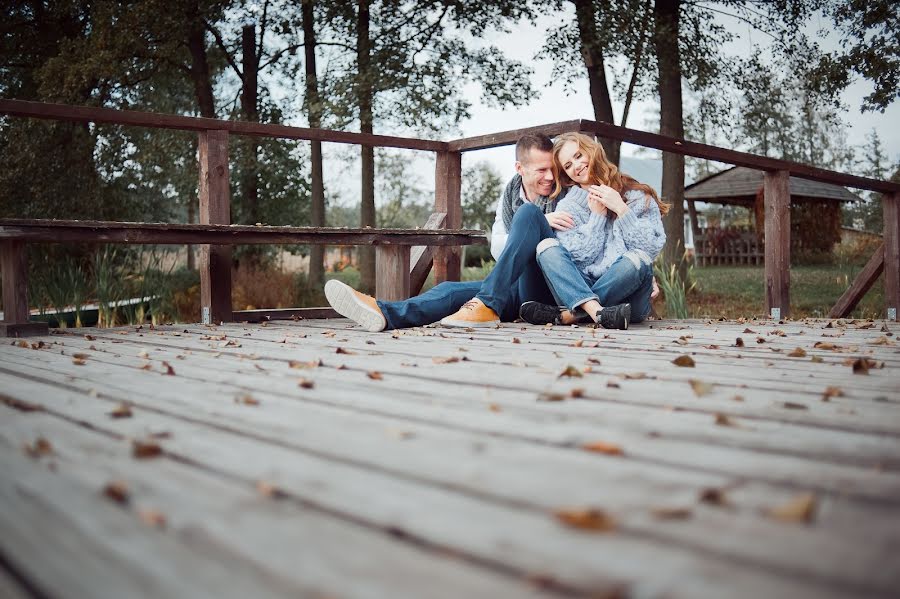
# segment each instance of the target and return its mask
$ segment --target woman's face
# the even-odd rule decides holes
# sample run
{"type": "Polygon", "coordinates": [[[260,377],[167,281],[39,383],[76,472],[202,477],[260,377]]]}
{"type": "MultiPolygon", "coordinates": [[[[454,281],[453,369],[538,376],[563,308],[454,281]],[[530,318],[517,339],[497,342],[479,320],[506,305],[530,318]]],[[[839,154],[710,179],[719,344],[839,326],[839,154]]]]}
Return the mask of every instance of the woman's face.
{"type": "Polygon", "coordinates": [[[583,186],[588,185],[589,171],[589,161],[588,157],[575,141],[568,141],[562,146],[557,155],[560,166],[565,173],[578,185],[583,186]]]}

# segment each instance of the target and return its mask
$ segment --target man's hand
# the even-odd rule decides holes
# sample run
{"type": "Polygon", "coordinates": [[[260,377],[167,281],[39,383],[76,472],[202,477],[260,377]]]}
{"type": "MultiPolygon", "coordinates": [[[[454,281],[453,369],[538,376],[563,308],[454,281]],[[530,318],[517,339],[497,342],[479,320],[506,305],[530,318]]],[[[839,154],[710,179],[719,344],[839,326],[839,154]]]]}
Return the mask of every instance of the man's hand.
{"type": "Polygon", "coordinates": [[[656,279],[654,275],[652,278],[652,290],[650,298],[652,300],[659,296],[660,290],[656,279]]]}
{"type": "Polygon", "coordinates": [[[554,229],[564,231],[575,227],[575,223],[570,213],[561,211],[555,211],[557,212],[552,212],[545,215],[549,225],[554,229]]]}

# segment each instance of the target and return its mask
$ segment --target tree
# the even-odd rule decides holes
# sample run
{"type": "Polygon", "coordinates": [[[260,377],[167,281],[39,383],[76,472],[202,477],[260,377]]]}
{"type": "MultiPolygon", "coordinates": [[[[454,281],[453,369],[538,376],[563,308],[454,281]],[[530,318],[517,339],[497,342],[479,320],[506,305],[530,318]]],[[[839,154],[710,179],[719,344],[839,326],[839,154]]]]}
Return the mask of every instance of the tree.
{"type": "Polygon", "coordinates": [[[493,224],[497,202],[501,195],[504,182],[502,178],[494,169],[490,163],[482,161],[464,170],[462,174],[462,228],[479,229],[489,233],[493,224]]]}
{"type": "MultiPolygon", "coordinates": [[[[319,81],[317,72],[316,49],[317,43],[314,0],[302,0],[301,10],[304,47],[305,87],[304,103],[310,127],[321,128],[323,107],[319,92],[319,81]]],[[[325,197],[324,190],[322,144],[318,141],[311,141],[311,225],[317,227],[325,225],[325,197]]],[[[308,284],[310,290],[320,290],[324,283],[324,246],[314,244],[310,249],[308,284]]]]}

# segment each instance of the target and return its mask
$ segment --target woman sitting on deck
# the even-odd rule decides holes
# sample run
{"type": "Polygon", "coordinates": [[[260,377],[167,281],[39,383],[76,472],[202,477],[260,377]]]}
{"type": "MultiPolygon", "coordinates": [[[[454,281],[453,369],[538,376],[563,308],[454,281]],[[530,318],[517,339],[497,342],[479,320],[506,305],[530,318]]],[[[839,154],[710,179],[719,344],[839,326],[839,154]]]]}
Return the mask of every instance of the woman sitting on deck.
{"type": "Polygon", "coordinates": [[[649,316],[653,281],[652,262],[662,249],[666,239],[661,219],[670,207],[661,201],[652,188],[619,171],[607,158],[601,145],[584,134],[573,132],[558,136],[553,147],[554,190],[550,197],[555,198],[565,190],[569,190],[556,209],[571,214],[575,227],[558,232],[556,238],[543,239],[537,246],[537,260],[552,291],[557,305],[549,305],[534,301],[524,302],[520,309],[520,317],[533,324],[589,322],[588,315],[597,315],[604,305],[630,304],[630,322],[641,322],[649,316]]]}

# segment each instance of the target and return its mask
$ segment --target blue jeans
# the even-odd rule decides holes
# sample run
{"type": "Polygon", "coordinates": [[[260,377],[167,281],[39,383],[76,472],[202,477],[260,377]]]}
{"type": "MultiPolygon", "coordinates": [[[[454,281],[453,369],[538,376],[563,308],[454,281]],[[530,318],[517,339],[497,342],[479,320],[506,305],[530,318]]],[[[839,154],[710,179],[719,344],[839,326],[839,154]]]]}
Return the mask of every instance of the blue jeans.
{"type": "Polygon", "coordinates": [[[492,271],[484,281],[458,282],[443,282],[421,295],[405,300],[392,302],[377,300],[378,305],[385,317],[388,329],[405,328],[430,324],[454,313],[466,302],[476,297],[495,312],[504,322],[517,319],[520,304],[530,300],[552,303],[554,297],[537,263],[536,247],[545,238],[555,238],[555,234],[549,225],[543,212],[534,204],[526,203],[517,209],[511,224],[508,238],[503,251],[492,271]]]}
{"type": "Polygon", "coordinates": [[[581,273],[574,264],[568,251],[558,243],[544,242],[538,250],[537,260],[552,291],[557,305],[564,306],[572,311],[578,306],[591,299],[596,299],[604,307],[624,303],[631,303],[631,322],[638,323],[644,321],[650,313],[653,274],[650,256],[640,250],[631,250],[619,257],[601,277],[594,279],[581,273]]]}

